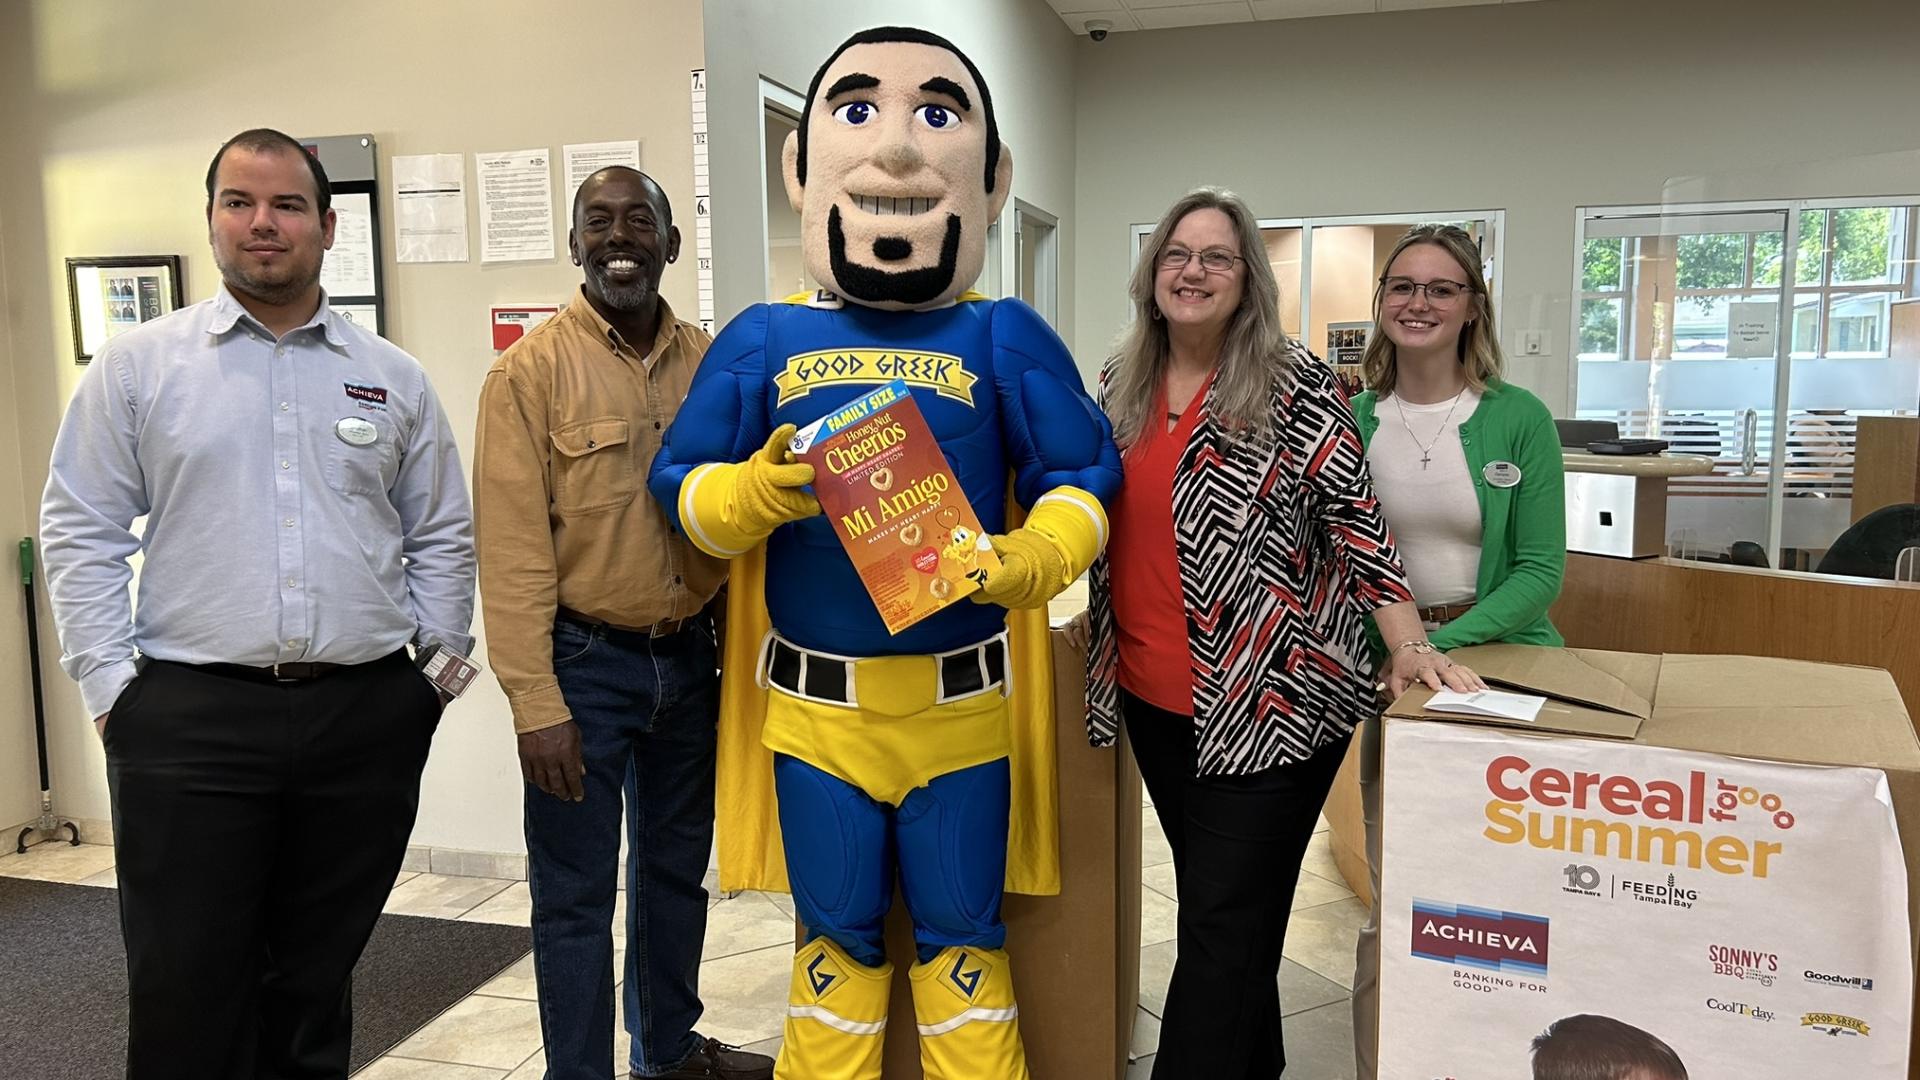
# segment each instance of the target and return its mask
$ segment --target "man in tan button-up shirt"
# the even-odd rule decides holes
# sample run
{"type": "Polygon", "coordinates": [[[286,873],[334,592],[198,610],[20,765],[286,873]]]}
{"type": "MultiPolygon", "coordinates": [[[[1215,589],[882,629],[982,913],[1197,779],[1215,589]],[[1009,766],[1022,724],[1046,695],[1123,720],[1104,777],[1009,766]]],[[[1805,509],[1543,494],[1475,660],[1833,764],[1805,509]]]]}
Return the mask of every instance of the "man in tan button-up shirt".
{"type": "Polygon", "coordinates": [[[523,773],[537,980],[549,1080],[603,1077],[612,1048],[612,919],[625,803],[629,810],[627,948],[623,988],[633,1076],[757,1080],[771,1076],[772,1060],[701,1037],[692,1029],[701,1012],[696,983],[708,900],[702,883],[712,844],[717,690],[714,629],[706,611],[727,569],[676,534],[644,485],[649,466],[710,342],[709,334],[677,319],[657,290],[663,268],[678,257],[680,240],[664,190],[638,171],[618,166],[593,174],[576,193],[570,249],[585,283],[568,308],[515,343],[492,365],[482,391],[475,469],[477,545],[488,659],[511,703],[523,773]]]}

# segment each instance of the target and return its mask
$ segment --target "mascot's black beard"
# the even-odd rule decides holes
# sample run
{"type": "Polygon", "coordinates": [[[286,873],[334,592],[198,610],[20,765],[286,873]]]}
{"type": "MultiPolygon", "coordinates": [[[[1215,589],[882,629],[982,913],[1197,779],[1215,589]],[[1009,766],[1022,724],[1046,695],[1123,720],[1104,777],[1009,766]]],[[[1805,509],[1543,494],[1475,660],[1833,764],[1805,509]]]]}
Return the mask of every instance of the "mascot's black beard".
{"type": "Polygon", "coordinates": [[[837,286],[848,298],[871,303],[890,302],[913,306],[931,302],[947,290],[955,279],[962,221],[957,215],[949,214],[940,256],[935,266],[905,271],[889,271],[851,261],[847,254],[847,244],[838,207],[833,205],[829,210],[828,229],[830,264],[837,286]]]}

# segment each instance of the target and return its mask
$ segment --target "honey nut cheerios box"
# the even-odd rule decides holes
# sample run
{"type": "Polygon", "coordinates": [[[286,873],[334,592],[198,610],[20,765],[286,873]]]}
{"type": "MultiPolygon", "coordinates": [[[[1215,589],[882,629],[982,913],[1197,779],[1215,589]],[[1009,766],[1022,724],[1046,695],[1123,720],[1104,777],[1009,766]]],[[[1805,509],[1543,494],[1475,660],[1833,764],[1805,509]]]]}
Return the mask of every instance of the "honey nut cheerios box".
{"type": "Polygon", "coordinates": [[[989,572],[1001,566],[989,540],[905,382],[896,379],[799,431],[789,445],[796,458],[815,466],[814,492],[890,633],[896,633],[976,591],[989,572]]]}

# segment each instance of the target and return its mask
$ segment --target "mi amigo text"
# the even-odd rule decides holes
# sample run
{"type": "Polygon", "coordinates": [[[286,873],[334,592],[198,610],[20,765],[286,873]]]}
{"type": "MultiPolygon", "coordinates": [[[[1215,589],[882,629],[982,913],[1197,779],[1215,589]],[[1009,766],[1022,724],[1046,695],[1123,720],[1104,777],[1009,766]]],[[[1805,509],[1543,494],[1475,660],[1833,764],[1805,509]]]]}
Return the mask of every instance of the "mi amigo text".
{"type": "Polygon", "coordinates": [[[1498,843],[1589,854],[1651,864],[1706,868],[1722,874],[1767,878],[1771,859],[1785,850],[1783,844],[1712,832],[1712,825],[1738,821],[1742,807],[1759,807],[1781,831],[1793,828],[1793,815],[1785,810],[1778,796],[1717,779],[1710,790],[1707,774],[1691,770],[1682,781],[1655,779],[1642,782],[1632,777],[1538,767],[1518,755],[1504,755],[1489,762],[1484,779],[1493,798],[1486,804],[1484,837],[1498,843]],[[1707,826],[1707,830],[1615,820],[1636,817],[1679,826],[1707,826]],[[1589,817],[1562,812],[1591,809],[1612,817],[1589,817]]]}

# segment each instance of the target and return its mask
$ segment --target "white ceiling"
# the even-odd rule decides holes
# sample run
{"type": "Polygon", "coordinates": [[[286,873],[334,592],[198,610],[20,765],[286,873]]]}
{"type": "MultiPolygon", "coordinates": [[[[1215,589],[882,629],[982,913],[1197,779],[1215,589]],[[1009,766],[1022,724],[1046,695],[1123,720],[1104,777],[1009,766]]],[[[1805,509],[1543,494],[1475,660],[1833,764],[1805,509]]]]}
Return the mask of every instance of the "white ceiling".
{"type": "Polygon", "coordinates": [[[1084,36],[1088,20],[1105,20],[1114,32],[1339,15],[1397,11],[1430,8],[1530,2],[1530,0],[1227,0],[1047,0],[1073,32],[1084,36]]]}

